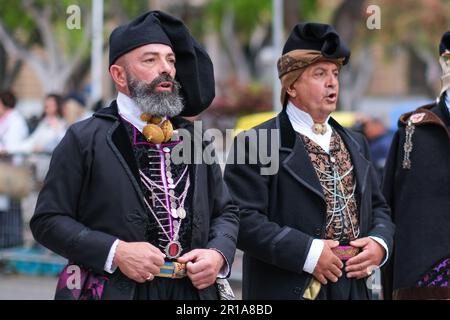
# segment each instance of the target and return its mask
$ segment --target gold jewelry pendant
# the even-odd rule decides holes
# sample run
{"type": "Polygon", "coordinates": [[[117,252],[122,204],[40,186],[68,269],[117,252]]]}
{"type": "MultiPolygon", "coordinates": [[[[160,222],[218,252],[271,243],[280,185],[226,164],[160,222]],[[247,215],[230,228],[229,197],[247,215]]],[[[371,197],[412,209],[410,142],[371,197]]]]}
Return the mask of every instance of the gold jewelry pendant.
{"type": "Polygon", "coordinates": [[[161,124],[162,118],[158,116],[152,116],[146,113],[142,113],[140,117],[141,120],[147,122],[147,125],[143,129],[143,135],[146,137],[147,141],[156,144],[160,144],[163,142],[168,142],[172,138],[173,134],[173,127],[170,120],[166,119],[161,124]]]}
{"type": "Polygon", "coordinates": [[[164,142],[168,142],[172,137],[173,133],[173,127],[170,121],[169,120],[165,120],[161,125],[160,127],[164,135],[164,142]]]}
{"type": "Polygon", "coordinates": [[[327,128],[325,124],[315,123],[314,123],[312,127],[312,131],[316,134],[320,134],[323,135],[327,132],[327,128]]]}
{"type": "Polygon", "coordinates": [[[148,142],[153,142],[151,143],[159,144],[163,142],[165,138],[164,134],[160,127],[154,124],[147,124],[143,129],[143,134],[146,138],[148,142]]]}
{"type": "Polygon", "coordinates": [[[146,113],[142,113],[140,116],[140,119],[145,122],[147,122],[147,123],[151,121],[152,117],[152,116],[146,113]]]}
{"type": "Polygon", "coordinates": [[[151,123],[159,125],[161,123],[162,119],[161,117],[157,116],[152,116],[150,121],[151,123]]]}

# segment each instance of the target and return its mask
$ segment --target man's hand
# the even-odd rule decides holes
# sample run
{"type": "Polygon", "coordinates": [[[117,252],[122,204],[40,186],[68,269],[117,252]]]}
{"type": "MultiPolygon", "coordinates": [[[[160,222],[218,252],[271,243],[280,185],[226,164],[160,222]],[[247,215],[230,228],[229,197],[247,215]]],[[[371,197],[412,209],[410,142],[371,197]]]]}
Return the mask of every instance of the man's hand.
{"type": "Polygon", "coordinates": [[[165,255],[156,247],[146,242],[132,242],[128,243],[123,241],[119,241],[116,250],[113,261],[113,264],[117,266],[121,271],[125,275],[129,278],[140,283],[144,283],[145,281],[153,279],[154,275],[160,273],[160,268],[164,263],[165,255]]]}
{"type": "Polygon", "coordinates": [[[209,249],[195,249],[178,258],[177,262],[186,263],[187,274],[196,289],[203,289],[215,283],[217,276],[225,262],[223,256],[215,250],[209,249]]]}
{"type": "Polygon", "coordinates": [[[339,269],[342,269],[343,265],[342,261],[333,253],[331,249],[336,247],[339,245],[339,241],[327,240],[323,240],[324,246],[321,254],[313,273],[313,275],[321,284],[326,285],[328,281],[337,282],[338,278],[342,276],[342,271],[339,269]]]}
{"type": "Polygon", "coordinates": [[[379,266],[385,254],[385,250],[379,243],[369,237],[365,237],[349,242],[354,247],[362,248],[362,252],[347,261],[345,270],[348,278],[355,278],[360,279],[369,276],[374,268],[379,266]]]}

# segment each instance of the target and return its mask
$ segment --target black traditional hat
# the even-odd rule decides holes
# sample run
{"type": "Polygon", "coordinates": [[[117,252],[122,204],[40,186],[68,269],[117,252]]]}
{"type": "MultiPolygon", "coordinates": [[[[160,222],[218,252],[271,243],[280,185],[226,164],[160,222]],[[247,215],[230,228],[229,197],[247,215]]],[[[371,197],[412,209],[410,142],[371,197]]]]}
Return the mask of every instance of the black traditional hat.
{"type": "Polygon", "coordinates": [[[439,55],[442,55],[446,50],[450,51],[450,31],[448,31],[444,33],[441,39],[441,41],[439,47],[439,55]]]}
{"type": "Polygon", "coordinates": [[[320,52],[325,58],[334,59],[344,58],[343,65],[348,62],[350,55],[350,51],[340,37],[334,28],[328,24],[312,23],[307,22],[305,23],[300,23],[295,26],[291,32],[283,48],[283,54],[295,50],[300,49],[315,50],[320,52]]]}
{"type": "Polygon", "coordinates": [[[215,95],[215,87],[213,66],[210,57],[201,45],[197,43],[181,20],[159,11],[150,11],[138,17],[129,23],[118,27],[111,33],[109,41],[110,46],[109,59],[109,67],[121,56],[130,51],[146,44],[157,43],[165,44],[171,47],[175,54],[176,58],[176,78],[182,86],[181,90],[185,103],[185,107],[181,115],[184,116],[195,116],[207,108],[212,101],[215,95]]]}

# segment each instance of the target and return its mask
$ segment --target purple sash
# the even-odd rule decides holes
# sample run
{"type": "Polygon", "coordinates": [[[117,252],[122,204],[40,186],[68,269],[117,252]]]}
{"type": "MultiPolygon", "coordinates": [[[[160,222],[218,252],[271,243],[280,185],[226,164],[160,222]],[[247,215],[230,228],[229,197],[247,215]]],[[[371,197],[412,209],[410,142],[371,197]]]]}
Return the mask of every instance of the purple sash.
{"type": "Polygon", "coordinates": [[[105,284],[108,280],[108,278],[104,276],[98,275],[87,269],[75,264],[69,264],[60,273],[55,294],[55,300],[101,300],[103,293],[105,284]]]}

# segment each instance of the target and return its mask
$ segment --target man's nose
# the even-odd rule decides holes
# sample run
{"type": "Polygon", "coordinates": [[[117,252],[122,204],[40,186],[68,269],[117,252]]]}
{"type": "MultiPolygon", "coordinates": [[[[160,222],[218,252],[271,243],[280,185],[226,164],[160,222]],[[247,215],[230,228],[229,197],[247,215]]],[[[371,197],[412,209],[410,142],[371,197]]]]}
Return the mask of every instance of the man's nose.
{"type": "Polygon", "coordinates": [[[170,74],[170,73],[172,70],[172,65],[168,62],[169,61],[161,60],[160,67],[160,74],[170,74]]]}
{"type": "Polygon", "coordinates": [[[331,75],[327,77],[327,79],[326,86],[329,87],[333,88],[337,86],[338,84],[338,76],[333,74],[331,74],[331,75]]]}

